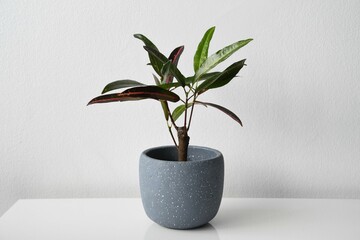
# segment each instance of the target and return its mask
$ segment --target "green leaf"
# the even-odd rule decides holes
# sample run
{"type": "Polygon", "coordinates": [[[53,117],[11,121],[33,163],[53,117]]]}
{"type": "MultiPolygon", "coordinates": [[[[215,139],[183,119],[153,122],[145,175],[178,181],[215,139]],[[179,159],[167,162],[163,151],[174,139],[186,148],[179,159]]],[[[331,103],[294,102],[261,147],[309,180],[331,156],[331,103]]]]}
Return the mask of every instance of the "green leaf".
{"type": "Polygon", "coordinates": [[[121,93],[109,94],[99,96],[91,100],[88,104],[89,105],[97,103],[104,103],[120,101],[132,101],[146,99],[151,99],[168,101],[175,102],[179,101],[180,99],[178,95],[174,93],[157,86],[145,86],[143,87],[136,87],[129,89],[126,90],[121,93]]]}
{"type": "Polygon", "coordinates": [[[106,85],[103,90],[102,93],[102,94],[110,91],[122,88],[132,87],[137,86],[145,85],[145,84],[132,80],[118,80],[113,82],[112,82],[106,85]]]}
{"type": "MultiPolygon", "coordinates": [[[[168,106],[166,101],[160,100],[160,101],[163,111],[165,119],[168,120],[169,118],[168,106]]],[[[155,80],[156,85],[163,88],[161,85],[161,84],[158,78],[153,74],[154,82],[155,80]]]]}
{"type": "Polygon", "coordinates": [[[134,37],[142,41],[143,41],[143,43],[147,46],[157,50],[159,49],[145,36],[141,34],[134,34],[134,37]]]}
{"type": "Polygon", "coordinates": [[[153,77],[156,84],[158,86],[161,84],[158,78],[156,78],[158,77],[153,74],[153,77]]]}
{"type": "Polygon", "coordinates": [[[180,86],[180,83],[176,82],[177,83],[167,83],[161,84],[160,80],[154,75],[153,75],[155,83],[156,83],[156,85],[164,89],[169,90],[169,89],[174,87],[174,89],[180,86]]]}
{"type": "Polygon", "coordinates": [[[231,81],[241,69],[244,65],[245,61],[245,59],[234,63],[219,74],[209,78],[200,84],[196,90],[196,92],[201,93],[209,89],[221,87],[225,85],[231,81]]]}
{"type": "Polygon", "coordinates": [[[235,115],[237,114],[235,114],[231,111],[227,109],[226,108],[216,104],[205,102],[195,101],[195,104],[200,104],[206,106],[210,106],[215,108],[225,113],[226,114],[241,125],[242,126],[243,126],[241,120],[235,115]]]}
{"type": "MultiPolygon", "coordinates": [[[[220,74],[222,72],[209,72],[211,73],[206,73],[201,76],[198,80],[199,81],[203,81],[213,77],[220,74]]],[[[187,77],[186,80],[186,85],[188,85],[194,82],[194,76],[190,76],[192,77],[187,77]]]]}
{"type": "Polygon", "coordinates": [[[181,83],[176,82],[174,83],[165,83],[158,86],[167,90],[171,89],[169,88],[174,88],[174,89],[182,85],[179,84],[181,83]]]}
{"type": "Polygon", "coordinates": [[[227,59],[229,57],[238,50],[248,44],[253,39],[248,39],[246,40],[242,40],[234,43],[218,51],[217,52],[206,59],[195,74],[195,81],[197,81],[201,76],[209,71],[220,63],[227,59]]]}
{"type": "Polygon", "coordinates": [[[211,27],[213,28],[208,29],[204,35],[197,48],[197,50],[194,57],[194,71],[197,72],[200,67],[205,60],[207,59],[208,55],[208,51],[211,39],[215,30],[215,27],[211,27]]]}
{"type": "Polygon", "coordinates": [[[165,119],[168,120],[169,118],[169,113],[167,109],[168,109],[168,105],[166,101],[160,100],[161,105],[164,113],[165,119]]]}
{"type": "Polygon", "coordinates": [[[179,105],[177,108],[176,107],[172,113],[172,117],[175,122],[184,112],[185,110],[186,109],[184,104],[181,104],[183,105],[179,105]]]}
{"type": "Polygon", "coordinates": [[[144,49],[152,56],[153,56],[161,62],[161,67],[170,60],[160,52],[159,51],[159,50],[146,46],[144,46],[144,49]]]}
{"type": "MultiPolygon", "coordinates": [[[[156,73],[160,76],[162,76],[161,71],[162,66],[163,64],[155,57],[149,54],[150,65],[152,66],[156,73]]],[[[150,48],[155,49],[157,52],[158,50],[158,48],[145,36],[141,34],[134,34],[134,37],[142,41],[143,41],[144,45],[150,48]]]]}
{"type": "Polygon", "coordinates": [[[185,85],[189,85],[192,84],[193,80],[194,82],[194,78],[192,75],[191,77],[187,77],[185,80],[185,85]]]}
{"type": "MultiPolygon", "coordinates": [[[[181,86],[185,86],[185,78],[183,75],[174,64],[170,62],[169,65],[170,65],[169,68],[170,73],[174,76],[181,85],[181,86]]],[[[164,55],[157,50],[155,49],[144,46],[144,49],[152,56],[158,59],[162,64],[162,68],[164,64],[168,63],[169,61],[164,55]]],[[[161,69],[160,70],[161,72],[161,69]]]]}
{"type": "Polygon", "coordinates": [[[215,77],[213,76],[218,76],[218,75],[222,73],[220,72],[209,72],[211,73],[206,73],[201,76],[199,80],[205,80],[215,77]]]}

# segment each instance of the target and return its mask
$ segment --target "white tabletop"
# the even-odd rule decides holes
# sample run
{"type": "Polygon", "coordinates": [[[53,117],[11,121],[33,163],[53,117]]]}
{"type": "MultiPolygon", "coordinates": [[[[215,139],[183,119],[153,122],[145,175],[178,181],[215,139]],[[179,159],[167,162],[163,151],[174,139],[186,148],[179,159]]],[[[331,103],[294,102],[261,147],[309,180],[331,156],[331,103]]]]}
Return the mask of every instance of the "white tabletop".
{"type": "Polygon", "coordinates": [[[288,239],[323,239],[330,240],[335,239],[360,240],[360,200],[324,200],[296,199],[246,199],[224,198],[217,216],[209,224],[202,228],[191,230],[175,230],[167,229],[157,225],[147,218],[142,207],[141,200],[136,198],[122,199],[38,199],[20,200],[0,218],[0,240],[22,239],[47,240],[66,239],[87,240],[98,239],[105,240],[112,239],[116,240],[125,239],[168,239],[172,240],[181,239],[203,239],[207,240],[218,239],[243,239],[247,240],[254,239],[288,239]]]}

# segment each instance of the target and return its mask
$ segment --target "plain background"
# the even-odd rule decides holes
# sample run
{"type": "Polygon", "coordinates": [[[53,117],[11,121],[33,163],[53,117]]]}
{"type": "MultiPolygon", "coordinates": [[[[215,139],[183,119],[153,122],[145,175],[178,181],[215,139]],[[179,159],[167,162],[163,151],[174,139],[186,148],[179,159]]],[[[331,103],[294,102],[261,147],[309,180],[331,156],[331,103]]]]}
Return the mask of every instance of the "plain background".
{"type": "Polygon", "coordinates": [[[234,61],[247,58],[247,65],[235,80],[225,87],[205,94],[201,100],[217,103],[227,107],[239,115],[244,124],[243,129],[229,118],[214,109],[196,107],[191,132],[191,143],[220,149],[225,157],[226,171],[224,197],[350,198],[360,198],[360,24],[360,1],[323,1],[267,0],[247,1],[234,0],[230,1],[94,1],[1,1],[0,6],[0,215],[19,198],[138,197],[138,158],[142,150],[154,146],[171,144],[159,103],[151,100],[139,102],[103,104],[86,107],[87,102],[100,93],[105,84],[114,80],[128,78],[153,84],[151,67],[147,66],[147,56],[140,41],[132,37],[133,33],[144,33],[166,54],[179,45],[185,45],[185,50],[179,64],[185,75],[193,74],[192,61],[197,45],[205,31],[212,26],[217,26],[210,48],[210,53],[238,40],[251,37],[255,40],[216,68],[221,71],[234,61]]]}

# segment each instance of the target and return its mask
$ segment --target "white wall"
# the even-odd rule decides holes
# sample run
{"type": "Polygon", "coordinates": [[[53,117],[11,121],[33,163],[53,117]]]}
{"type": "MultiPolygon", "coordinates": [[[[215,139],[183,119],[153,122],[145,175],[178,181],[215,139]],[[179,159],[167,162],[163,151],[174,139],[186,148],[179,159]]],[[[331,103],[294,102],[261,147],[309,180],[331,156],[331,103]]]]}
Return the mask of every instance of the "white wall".
{"type": "MultiPolygon", "coordinates": [[[[143,33],[155,42],[165,53],[184,43],[186,48],[179,66],[187,75],[192,74],[192,58],[198,42],[207,28],[217,26],[211,47],[211,53],[237,40],[253,37],[253,42],[229,59],[228,63],[247,57],[248,66],[241,71],[241,76],[224,88],[204,95],[203,99],[221,104],[236,112],[244,122],[244,128],[240,128],[234,121],[212,109],[197,108],[191,132],[191,144],[211,146],[222,151],[226,160],[225,196],[252,197],[356,198],[360,198],[360,54],[359,50],[360,28],[360,1],[265,1],[179,1],[9,1],[0,1],[0,214],[18,198],[95,197],[117,197],[138,196],[138,156],[143,149],[153,146],[171,144],[165,125],[159,104],[154,101],[97,105],[86,107],[86,103],[100,92],[105,84],[116,79],[131,78],[152,84],[151,69],[146,66],[147,56],[140,42],[132,37],[132,33],[143,33]]],[[[222,64],[219,69],[225,68],[227,64],[222,64]]]]}

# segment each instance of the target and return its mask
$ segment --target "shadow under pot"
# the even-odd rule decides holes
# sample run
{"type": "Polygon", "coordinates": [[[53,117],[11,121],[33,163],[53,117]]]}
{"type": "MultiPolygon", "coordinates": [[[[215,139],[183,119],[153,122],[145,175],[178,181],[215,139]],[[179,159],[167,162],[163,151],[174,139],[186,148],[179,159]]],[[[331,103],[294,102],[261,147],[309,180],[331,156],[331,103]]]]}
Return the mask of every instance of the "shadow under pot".
{"type": "Polygon", "coordinates": [[[224,161],[221,152],[211,148],[195,146],[189,146],[188,151],[188,161],[177,161],[177,149],[173,146],[163,146],[146,150],[141,154],[139,166],[140,189],[143,206],[148,217],[159,225],[169,228],[178,229],[189,229],[199,227],[207,223],[215,217],[219,209],[223,193],[224,171],[224,161]]]}

